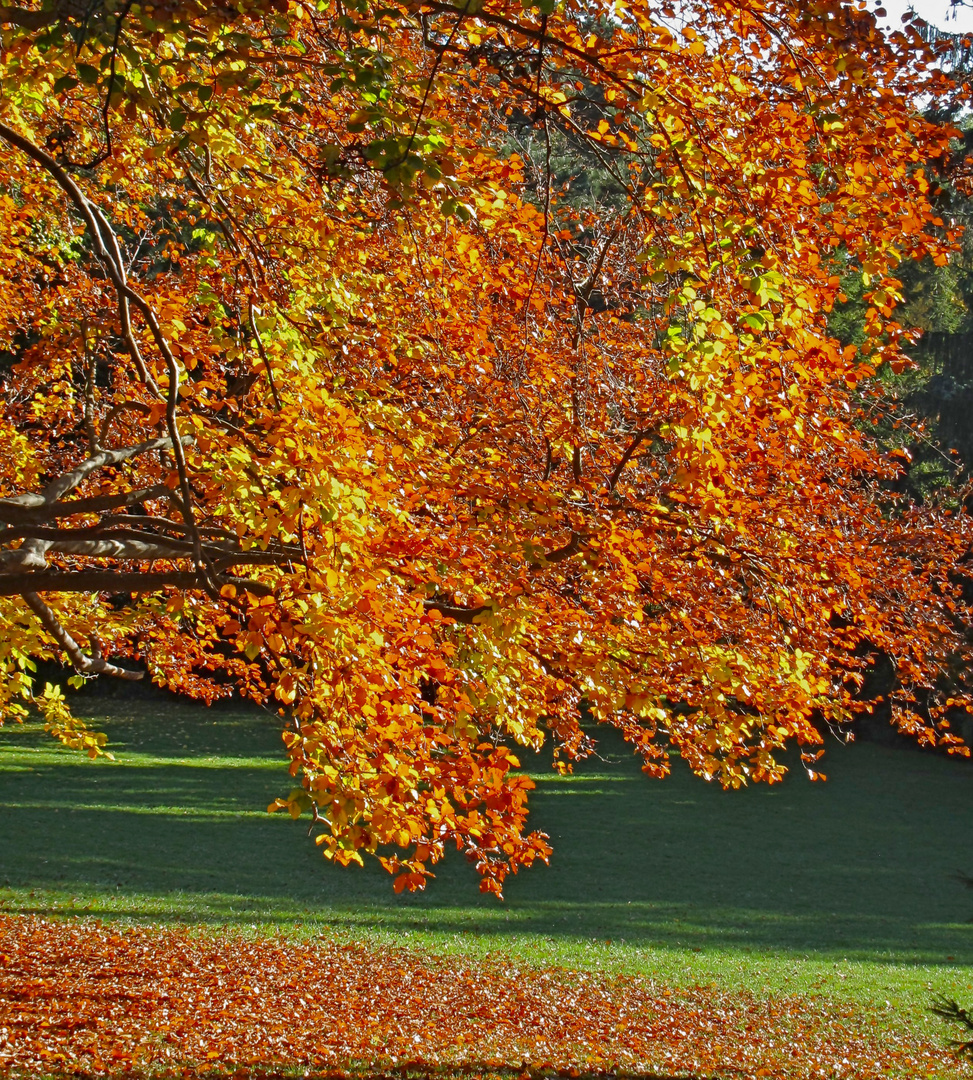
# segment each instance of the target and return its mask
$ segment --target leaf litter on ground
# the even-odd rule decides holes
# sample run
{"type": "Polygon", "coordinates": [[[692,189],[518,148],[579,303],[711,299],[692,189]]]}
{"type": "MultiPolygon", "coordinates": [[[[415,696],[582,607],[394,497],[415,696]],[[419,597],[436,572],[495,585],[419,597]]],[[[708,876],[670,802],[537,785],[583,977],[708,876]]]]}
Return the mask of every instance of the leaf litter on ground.
{"type": "Polygon", "coordinates": [[[501,1073],[662,1077],[822,1078],[951,1077],[963,1069],[946,1048],[921,1040],[904,1024],[894,1031],[853,1004],[804,994],[767,996],[706,986],[670,989],[643,978],[528,966],[500,956],[479,960],[321,938],[305,942],[281,936],[251,939],[232,929],[218,935],[200,930],[133,927],[87,919],[67,921],[0,915],[0,1074],[8,1076],[267,1076],[270,1069],[286,1075],[348,1076],[401,1074],[476,1077],[501,1073]]]}

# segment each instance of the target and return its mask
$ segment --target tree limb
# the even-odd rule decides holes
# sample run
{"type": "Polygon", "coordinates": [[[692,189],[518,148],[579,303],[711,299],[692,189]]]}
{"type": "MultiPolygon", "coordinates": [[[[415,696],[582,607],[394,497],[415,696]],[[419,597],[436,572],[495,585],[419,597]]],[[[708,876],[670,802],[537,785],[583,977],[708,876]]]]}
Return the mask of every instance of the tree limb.
{"type": "Polygon", "coordinates": [[[105,674],[131,681],[141,680],[144,676],[144,672],[132,671],[113,664],[103,658],[100,644],[95,636],[91,637],[92,656],[86,655],[74,638],[61,624],[53,612],[35,592],[23,592],[23,599],[64,652],[75,669],[86,674],[105,674]]]}
{"type": "MultiPolygon", "coordinates": [[[[7,508],[31,510],[51,507],[54,503],[83,482],[89,475],[106,466],[113,466],[145,453],[172,447],[172,441],[168,436],[115,450],[101,450],[87,458],[75,468],[64,473],[49,483],[41,493],[27,493],[0,499],[0,520],[7,508]]],[[[192,440],[192,436],[183,436],[182,441],[188,445],[192,440]]],[[[71,510],[76,513],[81,511],[71,510]]]]}
{"type": "MultiPolygon", "coordinates": [[[[49,505],[58,501],[63,495],[77,487],[87,476],[101,468],[118,464],[133,457],[155,450],[172,448],[174,440],[164,437],[139,444],[114,450],[102,450],[91,456],[74,469],[67,471],[47,485],[42,493],[14,496],[2,502],[6,504],[30,509],[49,505]]],[[[41,539],[35,535],[27,540],[19,549],[0,552],[0,574],[22,571],[39,571],[47,566],[45,554],[52,546],[52,542],[41,539]]],[[[191,437],[185,435],[182,441],[191,442],[191,437]]]]}
{"type": "Polygon", "coordinates": [[[649,429],[642,429],[633,433],[632,440],[609,477],[607,487],[610,494],[614,490],[622,473],[639,446],[651,433],[649,429]]]}
{"type": "Polygon", "coordinates": [[[474,623],[478,617],[492,610],[492,605],[484,605],[474,608],[465,608],[431,599],[423,601],[424,610],[428,612],[434,610],[440,612],[443,616],[451,619],[460,624],[470,625],[474,623]]]}
{"type": "MultiPolygon", "coordinates": [[[[47,570],[35,573],[20,573],[0,576],[0,596],[22,595],[29,592],[41,592],[143,594],[158,592],[166,588],[181,590],[204,590],[206,581],[204,576],[193,571],[142,572],[95,569],[75,571],[47,570]]],[[[245,591],[257,596],[272,595],[274,590],[270,584],[223,574],[217,583],[233,585],[241,592],[245,591]]]]}
{"type": "Polygon", "coordinates": [[[570,540],[562,546],[549,552],[544,552],[542,561],[531,563],[533,569],[540,569],[549,564],[556,564],[571,557],[580,551],[585,538],[582,534],[572,531],[570,540]]]}
{"type": "Polygon", "coordinates": [[[49,504],[43,501],[43,496],[31,494],[0,498],[0,523],[15,526],[42,523],[46,521],[82,514],[96,514],[146,501],[165,498],[171,500],[176,496],[173,490],[164,485],[157,485],[152,487],[111,495],[96,496],[62,502],[56,501],[49,504]]]}

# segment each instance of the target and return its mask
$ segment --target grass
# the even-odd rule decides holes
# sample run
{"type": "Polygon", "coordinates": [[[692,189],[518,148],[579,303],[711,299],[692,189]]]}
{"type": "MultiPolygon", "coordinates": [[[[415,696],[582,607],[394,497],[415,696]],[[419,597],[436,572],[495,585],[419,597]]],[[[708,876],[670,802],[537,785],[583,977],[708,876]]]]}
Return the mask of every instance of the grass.
{"type": "Polygon", "coordinates": [[[811,784],[797,770],[781,785],[726,793],[692,777],[679,765],[665,782],[649,781],[615,738],[604,738],[600,758],[583,764],[571,778],[540,771],[533,801],[535,825],[551,834],[556,851],[551,863],[510,880],[504,905],[478,894],[475,872],[459,857],[448,860],[425,894],[397,897],[381,868],[340,870],[324,862],[306,835],[306,825],[263,812],[267,802],[290,788],[273,720],[251,712],[193,708],[155,700],[112,704],[103,722],[118,760],[92,762],[51,744],[36,726],[10,726],[0,731],[0,910],[241,928],[243,932],[329,933],[444,952],[480,954],[498,951],[532,963],[642,974],[670,985],[739,987],[769,994],[803,991],[857,1003],[940,1039],[946,1028],[926,1012],[933,992],[973,1004],[973,896],[953,876],[958,869],[973,873],[973,764],[870,744],[829,747],[826,784],[811,784]]]}

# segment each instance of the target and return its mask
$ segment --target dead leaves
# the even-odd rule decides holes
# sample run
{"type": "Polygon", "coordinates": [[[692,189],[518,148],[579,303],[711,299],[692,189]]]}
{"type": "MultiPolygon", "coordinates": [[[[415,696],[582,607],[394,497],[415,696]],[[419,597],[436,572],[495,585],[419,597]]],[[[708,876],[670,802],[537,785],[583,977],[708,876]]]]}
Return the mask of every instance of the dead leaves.
{"type": "Polygon", "coordinates": [[[623,1073],[853,1078],[946,1074],[956,1064],[946,1051],[910,1039],[900,1023],[890,1033],[856,1007],[827,1000],[725,992],[713,987],[672,990],[641,979],[527,967],[500,957],[481,961],[323,940],[247,939],[232,931],[220,935],[111,926],[91,921],[53,922],[33,917],[0,918],[0,1073],[7,1075],[195,1075],[217,1070],[247,1077],[268,1069],[309,1068],[335,1075],[404,1068],[476,1075],[510,1069],[531,1073],[557,1071],[564,1075],[623,1073]]]}

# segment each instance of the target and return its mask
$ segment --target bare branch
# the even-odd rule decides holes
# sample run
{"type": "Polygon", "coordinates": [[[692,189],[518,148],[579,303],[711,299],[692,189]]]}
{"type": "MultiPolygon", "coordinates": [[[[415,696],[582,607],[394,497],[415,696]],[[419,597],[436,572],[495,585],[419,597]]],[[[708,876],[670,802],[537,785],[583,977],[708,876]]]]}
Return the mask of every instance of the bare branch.
{"type": "MultiPolygon", "coordinates": [[[[174,444],[170,437],[162,437],[131,446],[112,450],[102,450],[88,458],[74,469],[63,474],[50,483],[43,491],[42,496],[45,503],[51,503],[75,488],[86,478],[94,472],[106,466],[113,466],[143,454],[158,450],[172,449],[174,444]]],[[[185,445],[191,444],[193,440],[191,436],[182,436],[180,442],[185,445]]]]}
{"type": "MultiPolygon", "coordinates": [[[[106,466],[112,466],[148,452],[172,448],[172,440],[165,437],[114,450],[102,450],[86,459],[79,466],[62,474],[54,480],[40,493],[29,493],[0,499],[0,520],[5,509],[49,509],[56,501],[83,482],[89,475],[106,466]]],[[[192,437],[184,436],[182,440],[187,445],[192,442],[192,437]]]]}
{"type": "MultiPolygon", "coordinates": [[[[206,582],[203,576],[193,571],[148,572],[103,570],[98,569],[77,571],[46,570],[42,572],[0,576],[0,596],[20,595],[30,592],[103,593],[116,594],[148,594],[171,588],[182,591],[206,589],[206,582]]],[[[234,585],[239,592],[247,592],[255,596],[273,595],[273,586],[246,578],[224,575],[217,580],[219,585],[234,585]]]]}
{"type": "Polygon", "coordinates": [[[112,495],[96,496],[62,502],[45,503],[42,496],[33,494],[0,498],[0,523],[16,526],[30,524],[38,524],[49,520],[83,514],[95,514],[147,501],[166,498],[172,501],[176,494],[164,484],[151,487],[112,495]]]}
{"type": "MultiPolygon", "coordinates": [[[[41,494],[27,494],[13,497],[1,501],[6,505],[31,509],[52,504],[79,485],[90,474],[108,465],[115,465],[133,457],[155,450],[171,448],[174,442],[167,437],[115,450],[103,450],[91,456],[74,469],[63,474],[50,483],[41,494]]],[[[19,549],[0,552],[0,574],[28,571],[39,571],[47,566],[45,554],[51,547],[51,542],[39,538],[35,535],[27,540],[19,549]]],[[[191,437],[183,436],[183,441],[192,442],[191,437]]]]}
{"type": "Polygon", "coordinates": [[[0,577],[14,573],[31,573],[43,571],[47,566],[46,552],[50,548],[50,543],[34,538],[30,538],[23,543],[20,548],[6,551],[0,551],[0,577]]]}
{"type": "MultiPolygon", "coordinates": [[[[65,554],[95,558],[137,560],[141,561],[161,559],[189,558],[192,554],[192,545],[185,542],[175,540],[169,541],[163,536],[152,541],[137,539],[122,539],[118,538],[98,539],[56,540],[48,542],[47,551],[65,554]]],[[[0,573],[4,572],[0,564],[0,573]]]]}

